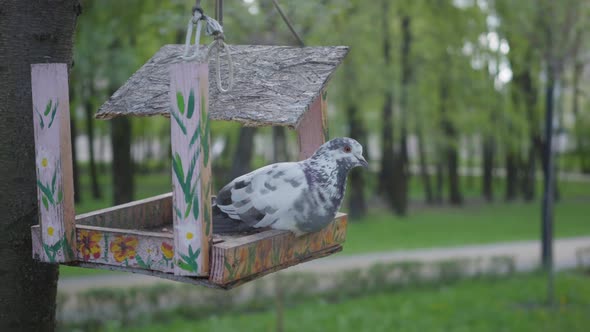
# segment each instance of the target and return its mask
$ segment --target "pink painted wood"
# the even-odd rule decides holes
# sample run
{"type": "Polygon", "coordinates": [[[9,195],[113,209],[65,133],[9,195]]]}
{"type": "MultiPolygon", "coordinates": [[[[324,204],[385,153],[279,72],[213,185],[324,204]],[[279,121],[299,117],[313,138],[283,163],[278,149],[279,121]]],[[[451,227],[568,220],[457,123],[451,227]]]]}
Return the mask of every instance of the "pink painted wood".
{"type": "Polygon", "coordinates": [[[297,132],[299,145],[299,161],[310,157],[328,138],[327,111],[327,96],[325,91],[321,91],[310,107],[309,111],[305,113],[297,128],[297,132]]]}
{"type": "Polygon", "coordinates": [[[209,272],[209,244],[212,231],[211,220],[210,180],[211,176],[209,153],[210,149],[210,124],[208,116],[208,65],[195,63],[179,63],[170,66],[171,140],[172,149],[173,207],[174,239],[175,255],[174,259],[175,265],[174,271],[175,275],[192,276],[207,276],[209,272]]]}
{"type": "Polygon", "coordinates": [[[75,217],[71,147],[67,64],[53,63],[51,64],[32,64],[31,69],[33,109],[34,125],[39,215],[41,230],[41,240],[39,244],[43,250],[40,259],[47,262],[68,262],[76,259],[75,217]]]}

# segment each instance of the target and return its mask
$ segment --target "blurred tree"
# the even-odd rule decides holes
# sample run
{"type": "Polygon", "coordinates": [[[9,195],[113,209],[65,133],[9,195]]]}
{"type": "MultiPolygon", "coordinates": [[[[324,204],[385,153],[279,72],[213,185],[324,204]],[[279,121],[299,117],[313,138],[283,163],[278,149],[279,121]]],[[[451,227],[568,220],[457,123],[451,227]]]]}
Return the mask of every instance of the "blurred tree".
{"type": "Polygon", "coordinates": [[[394,164],[394,154],[393,111],[393,78],[391,74],[391,60],[390,13],[390,2],[387,0],[382,0],[380,18],[381,22],[382,40],[381,42],[384,71],[381,73],[386,76],[385,80],[384,95],[384,102],[382,108],[382,124],[381,141],[381,164],[379,178],[379,192],[385,196],[389,205],[395,209],[395,187],[394,164]]]}
{"type": "Polygon", "coordinates": [[[393,161],[394,185],[394,198],[393,202],[396,213],[403,216],[407,213],[408,201],[408,183],[410,174],[408,170],[408,153],[407,138],[408,134],[407,121],[407,117],[409,106],[408,97],[413,70],[410,58],[410,51],[412,42],[410,9],[406,8],[401,8],[400,13],[401,44],[400,53],[401,71],[400,88],[400,105],[399,109],[400,129],[399,146],[394,149],[393,161]]]}

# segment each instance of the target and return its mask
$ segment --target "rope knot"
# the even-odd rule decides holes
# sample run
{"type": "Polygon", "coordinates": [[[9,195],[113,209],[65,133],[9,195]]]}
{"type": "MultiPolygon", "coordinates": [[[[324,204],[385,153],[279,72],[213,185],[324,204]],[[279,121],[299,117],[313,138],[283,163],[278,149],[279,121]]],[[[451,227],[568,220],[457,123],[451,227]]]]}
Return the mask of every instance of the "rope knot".
{"type": "Polygon", "coordinates": [[[198,6],[193,7],[192,15],[187,27],[187,36],[186,36],[184,53],[180,57],[184,60],[188,61],[196,59],[199,55],[200,38],[202,29],[203,21],[205,25],[205,34],[213,37],[214,41],[207,47],[206,55],[206,59],[208,59],[213,48],[217,46],[216,58],[217,80],[217,86],[221,93],[228,92],[233,87],[233,63],[229,48],[225,42],[225,37],[222,26],[214,19],[204,14],[202,8],[198,6]],[[222,51],[225,51],[227,57],[229,68],[229,82],[227,88],[223,88],[221,83],[220,62],[220,56],[222,51]],[[190,50],[190,42],[195,24],[196,26],[196,31],[194,39],[195,49],[193,54],[189,56],[190,50]]]}

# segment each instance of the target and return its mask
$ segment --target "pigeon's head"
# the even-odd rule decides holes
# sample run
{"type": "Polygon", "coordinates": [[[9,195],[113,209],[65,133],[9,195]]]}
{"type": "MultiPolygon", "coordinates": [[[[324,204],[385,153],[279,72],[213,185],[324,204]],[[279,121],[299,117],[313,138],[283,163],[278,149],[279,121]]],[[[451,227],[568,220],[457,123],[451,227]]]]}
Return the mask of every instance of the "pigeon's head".
{"type": "Polygon", "coordinates": [[[325,159],[333,161],[349,170],[355,167],[362,167],[367,168],[368,164],[362,155],[363,151],[362,145],[353,139],[345,137],[333,139],[325,143],[316,151],[312,157],[312,159],[325,159]]]}

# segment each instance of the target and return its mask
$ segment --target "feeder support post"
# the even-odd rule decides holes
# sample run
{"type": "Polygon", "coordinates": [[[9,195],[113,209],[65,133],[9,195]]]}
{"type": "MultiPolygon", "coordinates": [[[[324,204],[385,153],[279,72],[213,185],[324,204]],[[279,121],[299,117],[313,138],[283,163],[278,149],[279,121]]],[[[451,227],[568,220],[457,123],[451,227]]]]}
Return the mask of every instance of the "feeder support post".
{"type": "Polygon", "coordinates": [[[171,125],[172,165],[174,244],[174,271],[175,275],[192,276],[207,276],[209,272],[209,250],[212,231],[211,216],[211,171],[210,148],[210,123],[208,115],[208,63],[183,62],[170,65],[170,103],[171,125]]]}
{"type": "Polygon", "coordinates": [[[38,204],[39,208],[40,238],[33,238],[33,246],[38,246],[32,251],[42,254],[37,258],[42,261],[54,263],[76,261],[76,239],[74,197],[69,102],[67,65],[63,63],[31,64],[32,96],[34,127],[38,204]]]}
{"type": "Polygon", "coordinates": [[[311,105],[309,110],[304,114],[297,127],[297,131],[299,147],[299,161],[310,157],[323,143],[329,139],[327,119],[327,90],[322,90],[311,105]]]}

